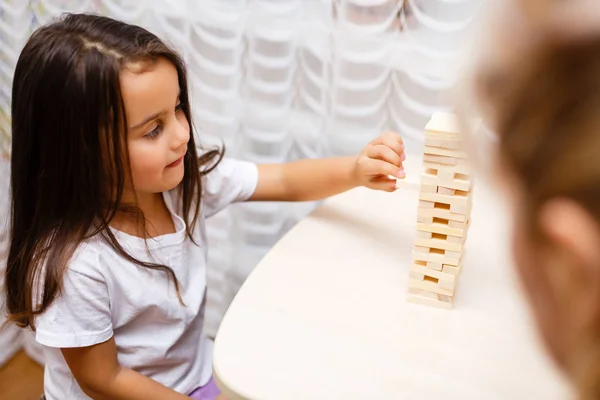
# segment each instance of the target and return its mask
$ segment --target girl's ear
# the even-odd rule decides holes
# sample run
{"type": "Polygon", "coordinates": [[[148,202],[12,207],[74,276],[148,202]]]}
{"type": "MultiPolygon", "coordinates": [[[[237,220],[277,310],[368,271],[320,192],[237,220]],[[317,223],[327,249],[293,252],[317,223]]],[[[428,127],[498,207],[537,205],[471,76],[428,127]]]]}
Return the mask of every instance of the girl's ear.
{"type": "Polygon", "coordinates": [[[585,271],[589,273],[596,272],[600,275],[600,227],[593,216],[575,201],[565,198],[551,199],[541,207],[539,214],[539,223],[542,233],[562,249],[571,254],[579,264],[595,271],[585,271]]]}
{"type": "Polygon", "coordinates": [[[600,226],[592,215],[573,200],[562,198],[550,200],[541,207],[538,217],[539,228],[545,239],[549,241],[545,256],[544,264],[553,287],[560,299],[567,303],[573,314],[571,316],[578,329],[586,329],[600,320],[600,226]]]}

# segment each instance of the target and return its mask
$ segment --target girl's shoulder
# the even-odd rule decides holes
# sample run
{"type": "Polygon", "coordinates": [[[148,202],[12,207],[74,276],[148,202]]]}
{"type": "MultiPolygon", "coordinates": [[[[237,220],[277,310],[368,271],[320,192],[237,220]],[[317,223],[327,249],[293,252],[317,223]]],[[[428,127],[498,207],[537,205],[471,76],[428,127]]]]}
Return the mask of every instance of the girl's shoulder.
{"type": "MultiPolygon", "coordinates": [[[[123,257],[119,255],[116,249],[104,238],[102,234],[97,234],[79,243],[70,258],[68,264],[69,269],[77,271],[95,269],[105,270],[107,266],[122,262],[123,257]]],[[[128,245],[121,240],[118,232],[114,232],[115,238],[128,254],[131,252],[127,250],[128,245]]]]}
{"type": "Polygon", "coordinates": [[[122,280],[122,275],[131,268],[134,264],[118,254],[117,250],[115,249],[101,238],[97,237],[92,237],[79,244],[73,253],[68,262],[66,267],[68,275],[72,275],[82,276],[87,279],[91,279],[97,282],[110,282],[122,280]]]}
{"type": "Polygon", "coordinates": [[[258,168],[256,163],[232,158],[224,157],[218,165],[211,171],[207,174],[203,176],[201,201],[204,213],[207,218],[217,213],[230,204],[247,200],[255,191],[258,181],[258,168]]]}
{"type": "Polygon", "coordinates": [[[73,253],[67,265],[68,269],[75,272],[88,273],[96,269],[100,270],[102,267],[104,259],[103,255],[105,250],[99,241],[95,238],[91,238],[79,244],[73,253]]]}

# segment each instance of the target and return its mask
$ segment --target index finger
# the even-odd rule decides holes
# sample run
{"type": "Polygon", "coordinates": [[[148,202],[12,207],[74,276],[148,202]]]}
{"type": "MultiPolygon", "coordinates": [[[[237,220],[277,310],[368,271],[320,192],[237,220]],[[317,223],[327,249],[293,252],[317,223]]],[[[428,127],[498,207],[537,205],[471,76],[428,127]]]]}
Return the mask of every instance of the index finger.
{"type": "Polygon", "coordinates": [[[377,144],[382,144],[392,149],[396,154],[401,155],[404,150],[404,144],[401,137],[398,133],[392,132],[386,132],[377,139],[376,140],[377,144]]]}
{"type": "Polygon", "coordinates": [[[386,132],[381,135],[376,139],[375,138],[375,143],[380,144],[384,144],[389,147],[396,147],[399,145],[403,147],[404,149],[404,143],[402,140],[402,135],[401,137],[399,133],[388,131],[390,132],[386,132]]]}

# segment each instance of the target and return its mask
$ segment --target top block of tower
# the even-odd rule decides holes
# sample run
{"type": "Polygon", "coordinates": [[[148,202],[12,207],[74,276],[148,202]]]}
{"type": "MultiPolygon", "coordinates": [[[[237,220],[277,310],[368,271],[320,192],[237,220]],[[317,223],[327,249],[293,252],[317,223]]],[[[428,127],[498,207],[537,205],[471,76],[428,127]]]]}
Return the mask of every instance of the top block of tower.
{"type": "Polygon", "coordinates": [[[454,114],[441,112],[436,112],[425,127],[425,136],[424,161],[426,162],[444,165],[461,166],[468,169],[466,162],[467,156],[464,147],[463,137],[460,132],[460,126],[458,117],[454,114]]]}
{"type": "Polygon", "coordinates": [[[460,136],[460,130],[458,118],[455,114],[442,112],[435,112],[425,128],[426,132],[445,134],[451,136],[460,136]]]}
{"type": "Polygon", "coordinates": [[[463,147],[462,135],[460,133],[460,128],[458,119],[454,114],[438,112],[432,115],[432,117],[425,127],[425,144],[428,146],[445,148],[449,150],[461,150],[463,147]]]}

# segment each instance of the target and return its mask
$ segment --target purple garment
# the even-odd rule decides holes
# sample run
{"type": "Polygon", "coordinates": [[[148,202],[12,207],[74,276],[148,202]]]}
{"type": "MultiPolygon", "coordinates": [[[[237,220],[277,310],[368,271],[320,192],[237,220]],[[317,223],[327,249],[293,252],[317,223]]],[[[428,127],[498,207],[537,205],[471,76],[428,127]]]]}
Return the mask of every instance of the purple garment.
{"type": "Polygon", "coordinates": [[[217,396],[221,393],[219,389],[214,381],[212,376],[207,384],[193,391],[190,395],[191,398],[195,400],[215,400],[217,396]]]}

